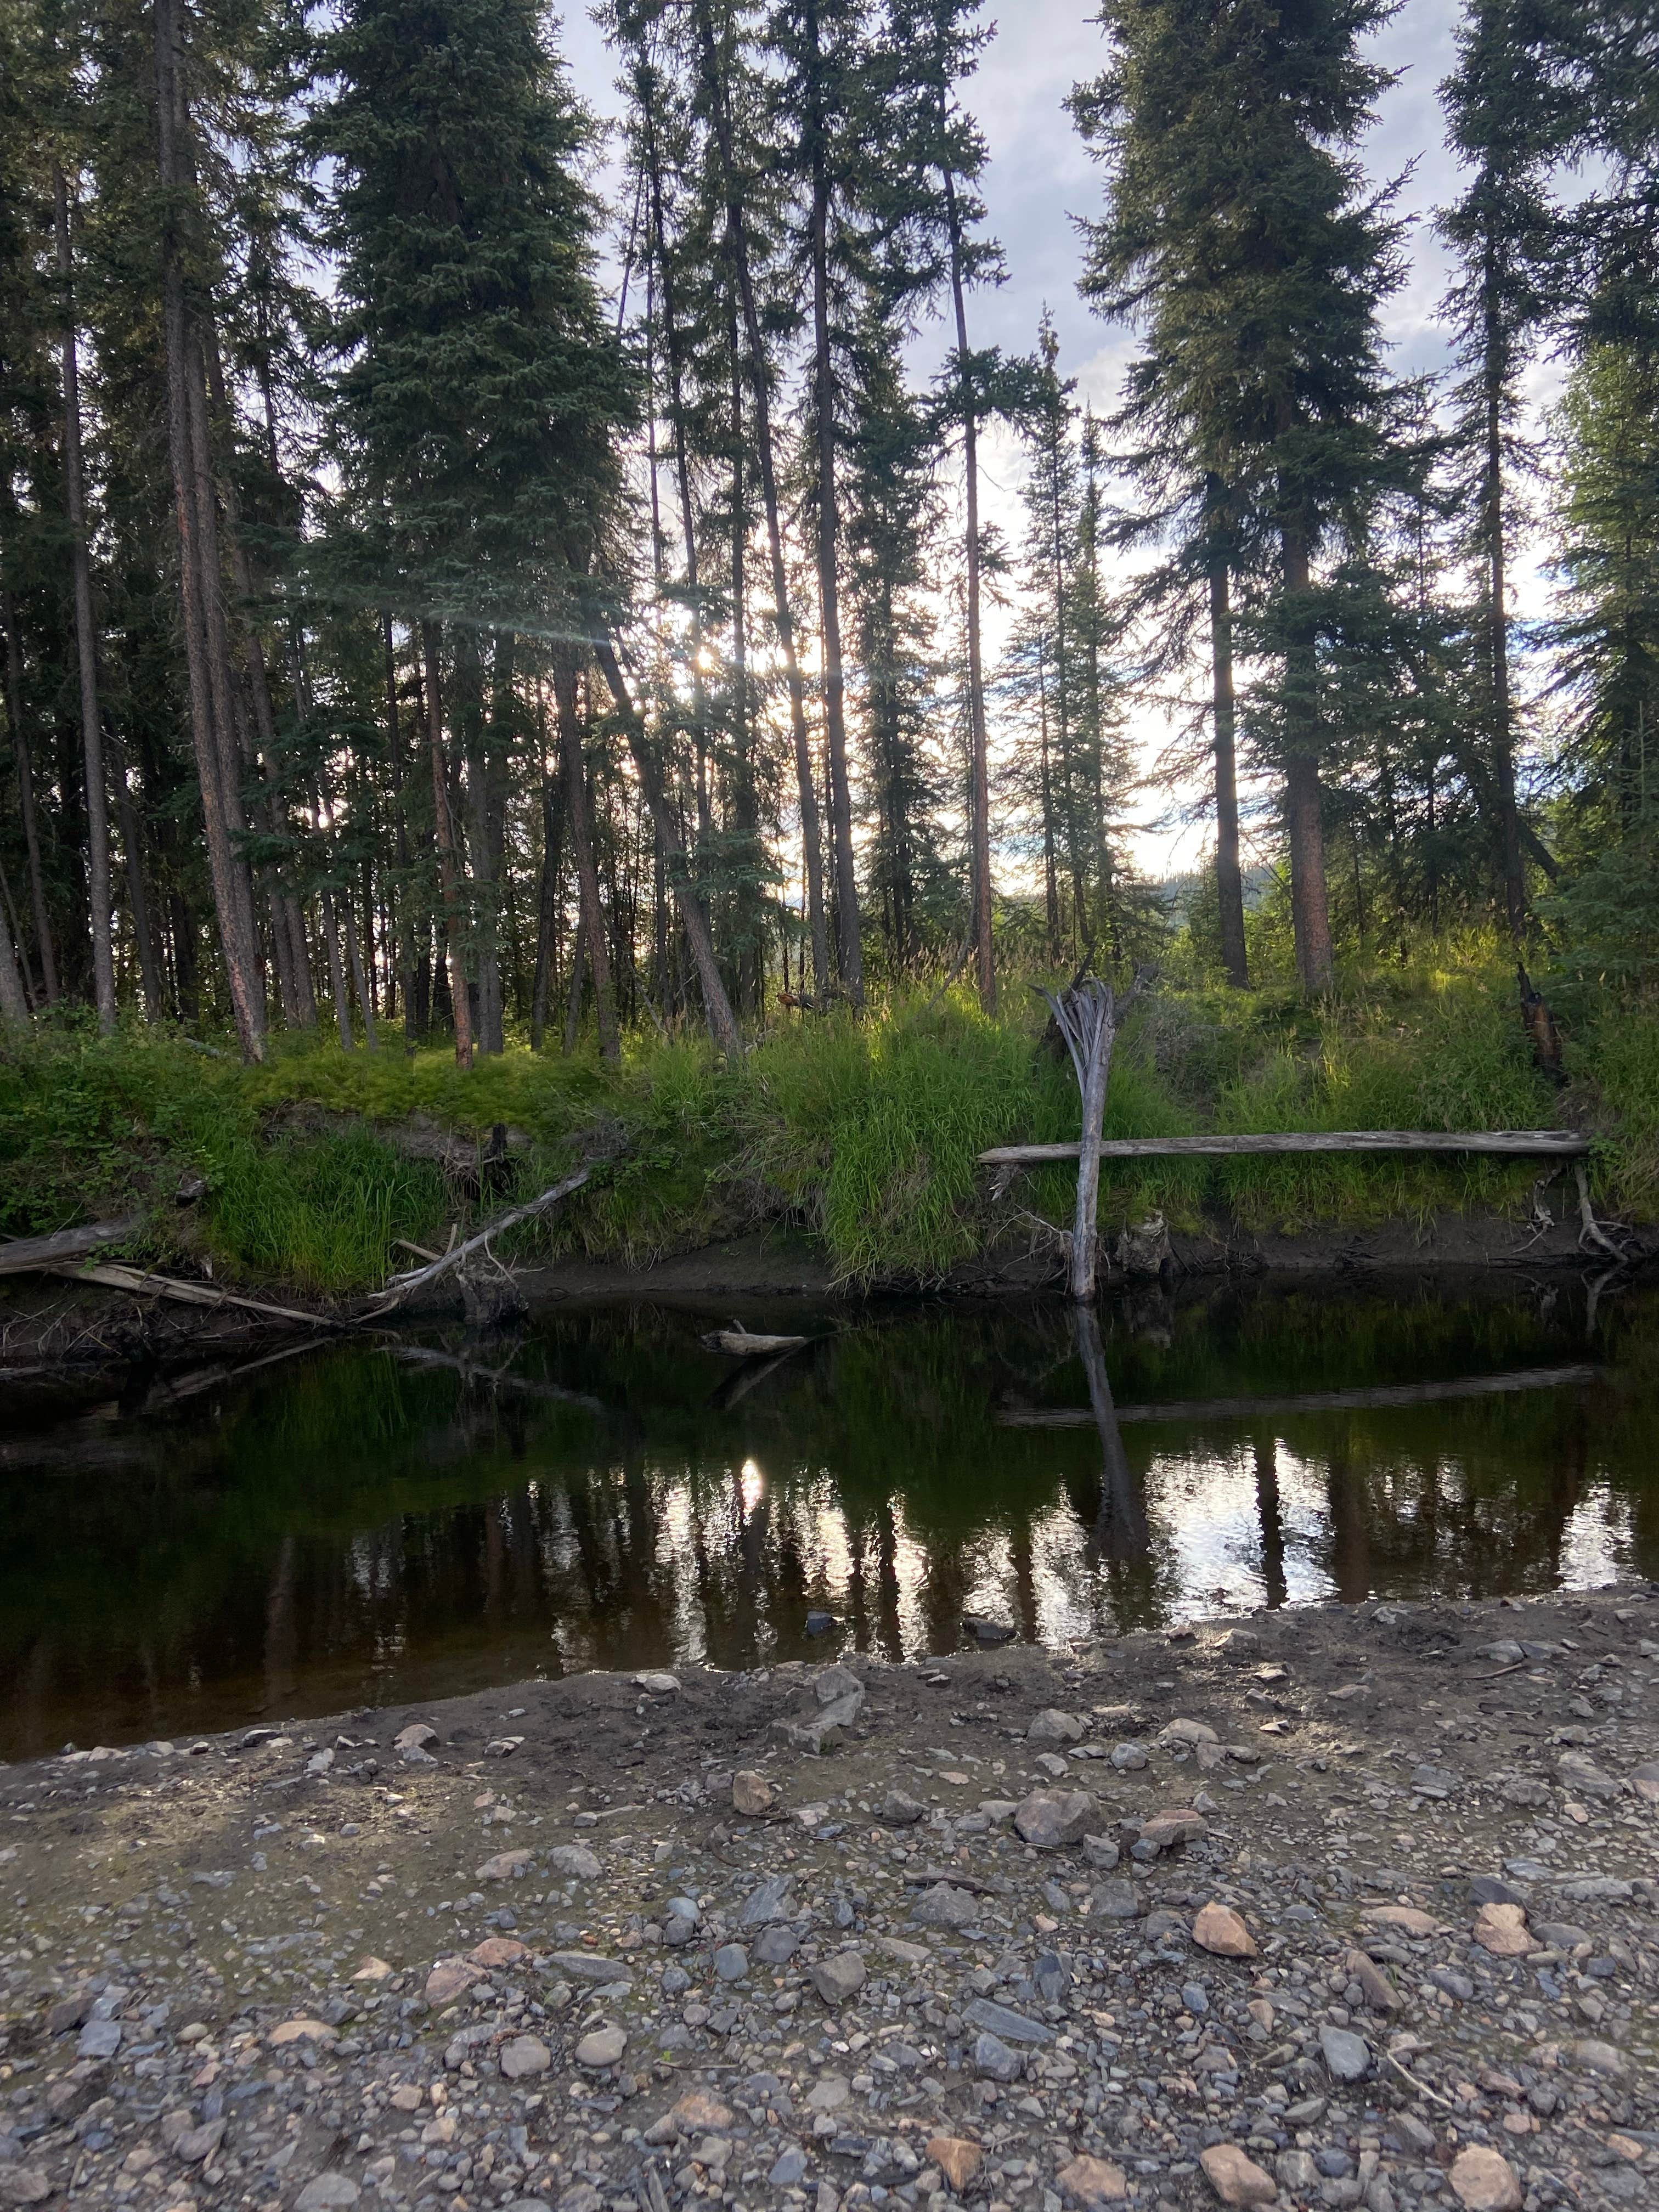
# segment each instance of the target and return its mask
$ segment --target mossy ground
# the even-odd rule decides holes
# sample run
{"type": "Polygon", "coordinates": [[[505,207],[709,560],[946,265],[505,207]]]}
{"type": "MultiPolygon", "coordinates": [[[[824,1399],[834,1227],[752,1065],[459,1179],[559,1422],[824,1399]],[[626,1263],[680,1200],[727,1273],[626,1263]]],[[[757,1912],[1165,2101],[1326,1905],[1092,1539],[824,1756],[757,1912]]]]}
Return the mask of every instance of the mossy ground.
{"type": "MultiPolygon", "coordinates": [[[[501,1195],[466,1190],[434,1162],[405,1157],[396,1139],[417,1115],[481,1141],[498,1122],[525,1133],[509,1174],[514,1188],[538,1188],[605,1131],[624,1139],[614,1163],[550,1223],[524,1233],[524,1253],[641,1261],[771,1223],[811,1231],[848,1283],[939,1280],[1023,1215],[1062,1223],[1070,1212],[1070,1170],[1028,1174],[999,1202],[975,1155],[991,1144],[1073,1137],[1078,1108],[1069,1066],[1042,1044],[1044,1008],[1035,991],[1010,984],[1000,1015],[988,1018],[969,991],[898,995],[866,1016],[787,1017],[730,1066],[698,1038],[634,1036],[614,1071],[586,1049],[568,1058],[516,1048],[462,1073],[447,1049],[355,1051],[307,1039],[278,1038],[265,1065],[250,1069],[135,1022],[106,1039],[77,1022],[0,1041],[0,1233],[37,1233],[137,1202],[148,1217],[143,1248],[159,1256],[186,1247],[229,1274],[339,1295],[374,1286],[401,1261],[397,1240],[428,1244],[501,1195]],[[176,1202],[181,1177],[207,1184],[197,1205],[176,1202]]],[[[1595,1180],[1601,1204],[1631,1218],[1651,1218],[1659,1205],[1659,1008],[1612,1002],[1587,1009],[1568,1039],[1569,1091],[1559,1091],[1534,1066],[1507,967],[1459,962],[1352,981],[1339,1001],[1311,1007],[1289,992],[1161,988],[1135,1013],[1117,1048],[1107,1112],[1108,1134],[1586,1124],[1598,1132],[1595,1180]]],[[[1103,1226],[1115,1227],[1158,1206],[1178,1228],[1223,1212],[1250,1229],[1350,1228],[1474,1208],[1522,1207],[1535,1169],[1528,1164],[1294,1157],[1111,1168],[1103,1184],[1103,1226]]]]}

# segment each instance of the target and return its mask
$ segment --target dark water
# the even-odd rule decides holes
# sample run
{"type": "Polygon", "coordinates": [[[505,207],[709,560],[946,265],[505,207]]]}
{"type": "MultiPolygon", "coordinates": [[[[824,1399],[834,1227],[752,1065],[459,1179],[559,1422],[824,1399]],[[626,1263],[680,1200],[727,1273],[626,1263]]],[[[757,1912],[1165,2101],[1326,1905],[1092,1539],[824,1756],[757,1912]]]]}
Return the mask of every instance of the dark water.
{"type": "Polygon", "coordinates": [[[848,1644],[897,1656],[956,1648],[966,1609],[1048,1641],[1261,1604],[1546,1589],[1659,1570],[1659,1292],[1504,1281],[1214,1289],[1103,1308],[1097,1331],[1061,1306],[744,1316],[746,1322],[823,1331],[809,1349],[769,1370],[738,1369],[697,1342],[711,1318],[668,1310],[553,1310],[514,1340],[426,1339],[424,1361],[387,1349],[323,1349],[29,1431],[0,1405],[0,1756],[191,1732],[472,1689],[543,1673],[705,1658],[728,1667],[830,1649],[805,1635],[809,1608],[833,1608],[848,1644]]]}

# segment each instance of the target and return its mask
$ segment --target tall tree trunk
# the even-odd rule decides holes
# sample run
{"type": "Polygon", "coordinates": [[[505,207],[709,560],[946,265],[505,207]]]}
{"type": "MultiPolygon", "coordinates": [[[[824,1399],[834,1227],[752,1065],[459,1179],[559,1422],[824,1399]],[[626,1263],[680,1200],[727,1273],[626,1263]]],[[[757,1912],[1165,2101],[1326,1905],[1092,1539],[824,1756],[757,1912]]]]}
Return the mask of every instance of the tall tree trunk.
{"type": "Polygon", "coordinates": [[[436,623],[427,620],[421,626],[425,672],[428,730],[434,791],[434,825],[458,1066],[469,1069],[473,1064],[472,1036],[462,942],[462,926],[449,797],[439,666],[439,634],[436,623]]]}
{"type": "Polygon", "coordinates": [[[339,1041],[343,1049],[350,1053],[356,1046],[351,1022],[338,924],[332,890],[325,887],[319,896],[329,980],[339,1041]]]}
{"type": "Polygon", "coordinates": [[[132,796],[126,759],[118,740],[113,747],[112,769],[125,865],[129,901],[138,957],[146,1015],[152,1022],[162,1019],[165,1011],[160,962],[144,877],[143,841],[138,812],[132,796]]]}
{"type": "Polygon", "coordinates": [[[379,1049],[372,982],[363,958],[354,903],[349,890],[343,893],[344,931],[348,957],[364,1027],[366,1045],[371,1052],[379,1049]]]}
{"type": "Polygon", "coordinates": [[[97,685],[96,650],[84,505],[76,329],[75,317],[70,202],[66,177],[59,166],[53,170],[57,253],[64,316],[61,353],[64,425],[64,464],[77,650],[88,837],[88,872],[95,1006],[100,1030],[107,1034],[116,1026],[117,1007],[112,933],[112,896],[107,795],[97,685]]]}
{"type": "Polygon", "coordinates": [[[1299,976],[1304,991],[1310,996],[1323,996],[1334,990],[1335,977],[1326,875],[1317,726],[1316,649],[1306,605],[1311,582],[1307,541],[1296,524],[1286,524],[1281,535],[1287,617],[1285,729],[1286,736],[1286,819],[1291,863],[1293,927],[1299,976]]]}
{"type": "Polygon", "coordinates": [[[1502,342],[1492,273],[1488,269],[1486,324],[1486,438],[1483,502],[1487,559],[1487,619],[1492,751],[1499,817],[1498,829],[1506,918],[1512,941],[1521,945],[1527,928],[1527,901],[1516,799],[1507,632],[1505,517],[1504,497],[1502,342]]]}
{"type": "Polygon", "coordinates": [[[183,182],[179,145],[181,101],[177,80],[176,0],[155,0],[159,171],[163,189],[175,204],[162,228],[162,307],[169,453],[174,488],[182,605],[192,735],[219,935],[239,1040],[245,1060],[260,1060],[265,1053],[264,1011],[251,933],[245,926],[214,712],[199,517],[193,459],[189,386],[191,368],[184,273],[176,209],[183,182]]]}
{"type": "MultiPolygon", "coordinates": [[[[592,975],[596,1013],[602,1056],[612,1065],[619,1063],[620,1051],[610,960],[601,908],[580,726],[578,716],[574,659],[562,648],[554,659],[555,691],[567,814],[579,885],[580,929],[592,975]]],[[[573,961],[572,1000],[579,1010],[581,983],[580,963],[573,961]]],[[[574,1036],[567,1048],[574,1048],[574,1036]]]]}
{"type": "MultiPolygon", "coordinates": [[[[1217,877],[1223,963],[1230,985],[1248,988],[1248,966],[1244,931],[1236,762],[1236,703],[1234,685],[1229,562],[1224,547],[1217,542],[1213,524],[1207,560],[1212,672],[1214,785],[1217,821],[1217,877]]],[[[1218,479],[1211,477],[1209,502],[1213,512],[1222,494],[1218,479]]]]}
{"type": "Polygon", "coordinates": [[[660,766],[650,747],[641,716],[625,685],[613,647],[607,639],[595,641],[595,653],[608,686],[628,728],[630,749],[664,856],[676,904],[696,966],[709,1028],[721,1050],[735,1057],[742,1053],[741,1037],[720,971],[708,919],[690,869],[679,828],[664,788],[660,766]]]}
{"type": "Polygon", "coordinates": [[[531,1027],[532,1051],[544,1051],[550,995],[556,988],[558,958],[558,902],[562,868],[562,819],[557,805],[557,784],[546,768],[548,749],[544,702],[542,705],[539,750],[543,845],[538,884],[536,959],[532,1001],[531,1027]]]}
{"type": "Polygon", "coordinates": [[[1050,760],[1045,640],[1040,635],[1037,641],[1040,748],[1040,790],[1043,834],[1045,912],[1049,962],[1057,965],[1060,956],[1060,929],[1055,829],[1050,760]]]}
{"type": "Polygon", "coordinates": [[[23,718],[21,647],[15,603],[9,589],[0,593],[0,613],[3,613],[7,653],[7,696],[30,884],[31,903],[45,996],[48,1006],[58,1002],[59,987],[47,905],[30,750],[23,718]]]}
{"type": "MultiPolygon", "coordinates": [[[[968,346],[961,222],[952,173],[948,161],[942,165],[950,240],[952,300],[956,330],[963,439],[966,510],[966,603],[970,751],[970,840],[972,854],[978,988],[985,1011],[994,1012],[997,1000],[989,832],[988,752],[981,662],[980,545],[976,411],[968,346]]],[[[939,91],[941,143],[945,131],[945,90],[942,81],[939,91]]]]}
{"type": "Polygon", "coordinates": [[[736,171],[729,104],[720,75],[708,0],[697,0],[696,14],[702,54],[705,92],[719,147],[726,198],[726,229],[743,313],[755,412],[754,445],[759,465],[770,560],[776,629],[785,665],[802,826],[803,857],[817,1002],[825,1004],[830,988],[829,940],[823,900],[822,839],[805,707],[805,697],[790,604],[770,421],[770,398],[762,331],[749,258],[747,227],[736,171]]]}
{"type": "Polygon", "coordinates": [[[23,1027],[31,1018],[28,1000],[23,984],[7,912],[9,900],[0,897],[0,1022],[23,1027]]]}
{"type": "Polygon", "coordinates": [[[838,963],[842,989],[855,1007],[864,1005],[861,939],[854,861],[844,704],[845,686],[837,572],[839,526],[836,466],[835,386],[829,326],[828,236],[831,190],[828,170],[824,120],[816,90],[818,59],[816,6],[809,0],[805,19],[812,50],[814,90],[811,129],[812,197],[810,239],[812,273],[817,521],[817,544],[832,838],[835,855],[838,963]]]}
{"type": "Polygon", "coordinates": [[[382,616],[386,686],[389,750],[396,825],[396,850],[398,875],[395,899],[399,974],[406,1050],[413,1051],[419,1039],[416,996],[416,957],[414,929],[414,899],[397,687],[397,672],[392,622],[389,613],[382,616]]]}

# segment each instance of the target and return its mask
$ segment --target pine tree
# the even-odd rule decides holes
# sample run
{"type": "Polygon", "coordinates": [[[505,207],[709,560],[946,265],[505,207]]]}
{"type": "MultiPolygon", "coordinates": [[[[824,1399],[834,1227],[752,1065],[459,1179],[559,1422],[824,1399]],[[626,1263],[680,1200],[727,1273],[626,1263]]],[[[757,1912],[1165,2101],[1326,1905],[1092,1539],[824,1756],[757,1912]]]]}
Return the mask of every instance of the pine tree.
{"type": "Polygon", "coordinates": [[[1319,624],[1328,606],[1316,586],[1316,562],[1329,534],[1389,474],[1389,391],[1381,367],[1377,309],[1400,277],[1396,229],[1383,203],[1367,198],[1348,155],[1388,76],[1360,56],[1361,40],[1389,16],[1389,0],[1301,0],[1287,9],[1215,14],[1194,0],[1123,1],[1102,16],[1114,50],[1107,71],[1074,97],[1074,113],[1107,166],[1112,210],[1093,236],[1092,282],[1103,303],[1146,326],[1149,339],[1141,400],[1186,453],[1191,478],[1218,477],[1225,499],[1271,530],[1277,549],[1277,585],[1254,634],[1280,668],[1271,714],[1264,720],[1283,769],[1299,975],[1309,993],[1328,992],[1335,978],[1325,879],[1319,624]]]}
{"type": "Polygon", "coordinates": [[[1480,574],[1484,733],[1498,811],[1495,828],[1504,908],[1511,936],[1519,943],[1527,923],[1527,896],[1515,768],[1516,738],[1509,648],[1508,570],[1511,538],[1520,518],[1510,510],[1510,479],[1534,465],[1519,434],[1522,376],[1560,303],[1554,270],[1560,227],[1548,190],[1552,166],[1566,133],[1565,104],[1551,81],[1545,35],[1556,10],[1554,0],[1474,0],[1458,33],[1458,68],[1442,88],[1451,143],[1473,172],[1467,191],[1440,218],[1440,231],[1458,256],[1462,275],[1448,301],[1464,374],[1455,391],[1455,435],[1468,459],[1469,550],[1480,574]]]}

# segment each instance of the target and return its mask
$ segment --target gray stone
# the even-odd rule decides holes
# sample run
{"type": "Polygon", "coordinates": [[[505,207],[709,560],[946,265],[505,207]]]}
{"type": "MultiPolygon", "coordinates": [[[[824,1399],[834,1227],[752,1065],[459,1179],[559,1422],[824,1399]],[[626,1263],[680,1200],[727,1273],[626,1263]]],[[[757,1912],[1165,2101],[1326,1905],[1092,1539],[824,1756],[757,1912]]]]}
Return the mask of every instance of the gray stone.
{"type": "Polygon", "coordinates": [[[1098,1885],[1090,1897],[1091,1917],[1118,1920],[1128,1920],[1139,1917],[1142,1908],[1140,1897],[1132,1881],[1127,1879],[1118,1879],[1098,1885]]]}
{"type": "Polygon", "coordinates": [[[558,1972],[573,1979],[603,1985],[629,1983],[632,1979],[628,1966],[621,1960],[583,1952],[560,1951],[552,1954],[552,1962],[558,1972]]]}
{"type": "Polygon", "coordinates": [[[1547,1921],[1532,1923],[1530,1931],[1542,1946],[1569,1952],[1580,1944],[1589,1944],[1593,1940],[1589,1933],[1574,1923],[1547,1921]]]}
{"type": "Polygon", "coordinates": [[[768,2177],[770,2185],[778,2188],[788,2188],[797,2185],[805,2176],[807,2163],[805,2154],[798,2147],[791,2147],[784,2151],[773,2166],[768,2177]]]}
{"type": "Polygon", "coordinates": [[[800,1937],[786,1923],[774,1923],[764,1928],[754,1947],[752,1955],[755,1960],[762,1965],[776,1966],[787,1962],[799,1947],[800,1937]]]}
{"type": "Polygon", "coordinates": [[[848,1698],[855,1699],[859,1707],[862,1707],[866,1696],[865,1686],[856,1674],[847,1665],[837,1663],[825,1668],[815,1677],[813,1686],[817,1699],[821,1707],[834,1705],[848,1698]]]}
{"type": "Polygon", "coordinates": [[[185,2164],[203,2164],[218,2149],[226,2131],[226,2122],[221,2118],[185,2130],[179,2135],[173,2145],[175,2154],[185,2164]]]}
{"type": "Polygon", "coordinates": [[[913,1909],[909,1918],[917,1925],[942,1929],[964,1929],[980,1918],[980,1908],[972,1893],[942,1881],[925,1890],[913,1909]]]}
{"type": "Polygon", "coordinates": [[[601,1872],[600,1862],[592,1850],[583,1845],[558,1845],[551,1848],[545,1854],[547,1868],[550,1873],[568,1879],[592,1881],[599,1878],[601,1872]]]}
{"type": "Polygon", "coordinates": [[[729,1983],[741,1979],[748,1972],[749,1960],[747,1953],[742,1945],[733,1942],[720,1946],[714,1954],[712,1963],[716,1975],[723,1981],[729,1983]]]}
{"type": "Polygon", "coordinates": [[[1115,1745],[1109,1754],[1110,1765],[1121,1772],[1144,1770],[1149,1763],[1149,1755],[1145,1745],[1136,1741],[1126,1741],[1115,1745]]]}
{"type": "Polygon", "coordinates": [[[539,2075],[547,2071],[551,2064],[551,2054],[547,2045],[537,2036],[526,2034],[514,2038],[502,2047],[498,2062],[501,2075],[507,2080],[515,2081],[539,2075]]]}
{"type": "Polygon", "coordinates": [[[895,1788],[889,1790],[883,1801],[878,1817],[884,1825],[895,1827],[914,1826],[925,1817],[927,1808],[916,1799],[900,1789],[895,1788]]]}
{"type": "Polygon", "coordinates": [[[1028,1741],[1047,1744],[1076,1743],[1081,1740],[1085,1733],[1084,1723],[1078,1717],[1060,1709],[1049,1708],[1040,1711],[1032,1719],[1026,1732],[1028,1741]]]}
{"type": "Polygon", "coordinates": [[[1083,1839],[1084,1856],[1088,1864],[1100,1870],[1109,1871],[1116,1868],[1120,1859],[1120,1850],[1116,1841],[1101,1835],[1085,1835],[1083,1839]]]}
{"type": "Polygon", "coordinates": [[[846,1950],[817,1964],[811,1968],[811,1978],[819,1996],[828,2005],[840,2005],[862,1988],[866,1978],[865,1962],[859,1952],[846,1950]]]}
{"type": "Polygon", "coordinates": [[[745,1928],[764,1925],[787,1918],[787,1899],[794,1880],[793,1875],[786,1874],[769,1879],[746,1898],[738,1914],[738,1925],[745,1928]]]}
{"type": "Polygon", "coordinates": [[[324,2171],[307,2183],[295,2201],[295,2212],[342,2212],[359,2201],[359,2186],[344,2174],[332,2171],[324,2171]]]}
{"type": "Polygon", "coordinates": [[[618,2063],[627,2046],[628,2036],[625,2031],[617,2027],[607,2027],[590,2032],[578,2042],[574,2054],[577,2064],[589,2069],[602,2069],[618,2063]]]}
{"type": "Polygon", "coordinates": [[[1313,2155],[1305,2150],[1291,2149],[1280,2154],[1274,2162],[1274,2172],[1280,2185],[1297,2195],[1306,2195],[1317,2191],[1321,2177],[1313,2155]]]}
{"type": "Polygon", "coordinates": [[[979,2075],[1001,2083],[1011,2083],[1019,2078],[1023,2063],[1018,2054],[990,2032],[982,2032],[977,2038],[973,2047],[972,2061],[975,2070],[979,2075]]]}
{"type": "Polygon", "coordinates": [[[1449,1771],[1423,1763],[1414,1769],[1411,1778],[1411,1787],[1418,1795],[1436,1799],[1444,1799],[1456,1793],[1463,1786],[1461,1778],[1449,1771]]]}
{"type": "Polygon", "coordinates": [[[1574,2065],[1583,2070],[1615,2077],[1624,2075],[1628,2070],[1627,2060],[1613,2045],[1597,2039],[1582,2039],[1566,2045],[1567,2055],[1574,2065]]]}
{"type": "Polygon", "coordinates": [[[1476,1876],[1469,1884],[1469,1902],[1475,1907],[1491,1904],[1525,1905],[1525,1894],[1496,1876],[1476,1876]]]}
{"type": "Polygon", "coordinates": [[[982,2030],[1001,2044],[1018,2043],[1045,2045],[1054,2039],[1054,2030],[1045,2024],[1029,2018],[988,1998],[976,1998],[963,2007],[963,2017],[969,2024],[982,2030]]]}
{"type": "Polygon", "coordinates": [[[1371,2067],[1371,2051],[1364,2038],[1350,2031],[1325,2024],[1318,2029],[1319,2040],[1328,2069],[1334,2079],[1346,2084],[1364,2079],[1371,2067]]]}
{"type": "Polygon", "coordinates": [[[1030,1793],[1018,1807],[1014,1816],[1014,1826],[1024,1841],[1037,1849],[1054,1849],[1079,1841],[1096,1819],[1098,1809],[1094,1797],[1087,1792],[1037,1789],[1030,1793]]]}
{"type": "Polygon", "coordinates": [[[113,2021],[94,2020],[88,2022],[82,2031],[77,2041],[77,2054],[82,2058],[100,2060],[112,2058],[119,2049],[123,2033],[121,2023],[113,2021]]]}

